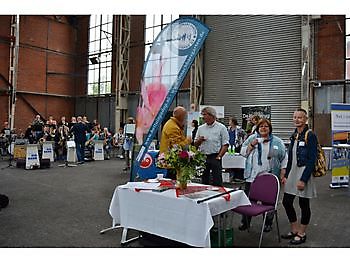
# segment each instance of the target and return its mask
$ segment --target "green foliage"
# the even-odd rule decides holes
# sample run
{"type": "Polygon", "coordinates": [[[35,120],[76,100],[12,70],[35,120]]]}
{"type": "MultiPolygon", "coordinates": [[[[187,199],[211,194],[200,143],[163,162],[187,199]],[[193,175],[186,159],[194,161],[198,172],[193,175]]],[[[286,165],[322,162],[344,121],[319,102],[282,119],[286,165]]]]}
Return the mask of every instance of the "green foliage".
{"type": "Polygon", "coordinates": [[[199,151],[193,146],[189,145],[187,149],[184,149],[177,145],[173,145],[175,146],[168,151],[168,152],[160,154],[157,161],[157,166],[163,168],[172,168],[178,171],[178,173],[181,173],[181,177],[187,180],[191,179],[193,175],[195,175],[197,169],[204,167],[206,158],[206,155],[199,151]]]}

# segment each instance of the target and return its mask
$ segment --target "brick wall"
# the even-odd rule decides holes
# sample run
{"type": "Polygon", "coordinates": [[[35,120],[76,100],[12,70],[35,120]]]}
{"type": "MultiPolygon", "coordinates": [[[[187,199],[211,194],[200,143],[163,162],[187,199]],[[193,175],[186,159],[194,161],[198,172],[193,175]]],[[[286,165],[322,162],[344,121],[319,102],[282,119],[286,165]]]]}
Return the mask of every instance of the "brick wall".
{"type": "MultiPolygon", "coordinates": [[[[20,43],[18,73],[16,112],[15,115],[15,127],[20,128],[24,130],[31,121],[37,112],[47,119],[50,114],[58,121],[62,115],[69,118],[75,114],[75,94],[85,94],[86,84],[88,23],[90,16],[20,16],[20,43]]],[[[9,34],[11,16],[0,16],[0,73],[8,77],[9,53],[9,43],[3,43],[1,36],[5,36],[9,34]]],[[[8,95],[0,95],[0,120],[7,118],[7,105],[8,95]]],[[[0,79],[0,88],[4,85],[0,79]]]]}
{"type": "Polygon", "coordinates": [[[318,21],[317,40],[317,52],[316,57],[317,73],[316,78],[320,80],[335,80],[344,79],[345,74],[344,69],[344,60],[345,52],[344,33],[345,31],[344,16],[322,16],[322,19],[318,21]]]}

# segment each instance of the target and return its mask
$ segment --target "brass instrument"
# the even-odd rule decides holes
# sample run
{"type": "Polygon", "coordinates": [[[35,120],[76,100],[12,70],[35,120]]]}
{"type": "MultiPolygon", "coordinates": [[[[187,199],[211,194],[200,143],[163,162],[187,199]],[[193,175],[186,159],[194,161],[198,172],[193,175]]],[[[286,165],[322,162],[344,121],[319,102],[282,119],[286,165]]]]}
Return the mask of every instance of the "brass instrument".
{"type": "Polygon", "coordinates": [[[65,141],[65,137],[63,133],[63,128],[61,127],[59,127],[60,138],[58,144],[58,145],[62,147],[63,146],[64,146],[65,141]]]}
{"type": "Polygon", "coordinates": [[[50,128],[49,135],[53,140],[55,137],[56,133],[56,129],[51,127],[50,128]]]}
{"type": "Polygon", "coordinates": [[[41,146],[46,140],[44,137],[41,137],[38,142],[41,146]]]}
{"type": "Polygon", "coordinates": [[[69,131],[69,128],[65,125],[63,125],[58,128],[59,138],[58,145],[62,147],[64,147],[69,134],[68,135],[69,131]]]}

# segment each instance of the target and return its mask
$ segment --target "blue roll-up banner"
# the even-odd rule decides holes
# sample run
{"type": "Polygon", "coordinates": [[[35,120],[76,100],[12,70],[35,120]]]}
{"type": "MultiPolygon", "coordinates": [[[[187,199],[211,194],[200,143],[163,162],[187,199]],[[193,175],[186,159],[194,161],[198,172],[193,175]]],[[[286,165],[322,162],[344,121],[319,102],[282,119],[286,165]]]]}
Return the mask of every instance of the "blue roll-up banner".
{"type": "Polygon", "coordinates": [[[200,21],[192,17],[182,17],[169,24],[162,30],[154,41],[144,64],[141,85],[141,94],[136,113],[136,130],[133,156],[136,156],[133,160],[130,177],[130,181],[134,181],[138,176],[139,172],[142,167],[142,162],[147,151],[170,107],[195,58],[200,50],[210,30],[207,26],[200,21]]]}

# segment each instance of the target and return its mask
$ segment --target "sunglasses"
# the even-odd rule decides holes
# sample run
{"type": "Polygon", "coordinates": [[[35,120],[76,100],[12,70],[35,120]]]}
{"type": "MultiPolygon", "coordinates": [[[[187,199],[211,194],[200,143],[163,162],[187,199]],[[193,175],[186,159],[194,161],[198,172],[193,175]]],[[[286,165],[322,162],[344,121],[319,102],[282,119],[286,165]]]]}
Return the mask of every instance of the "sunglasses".
{"type": "Polygon", "coordinates": [[[267,125],[263,125],[259,126],[259,128],[269,128],[269,126],[267,125]]]}

